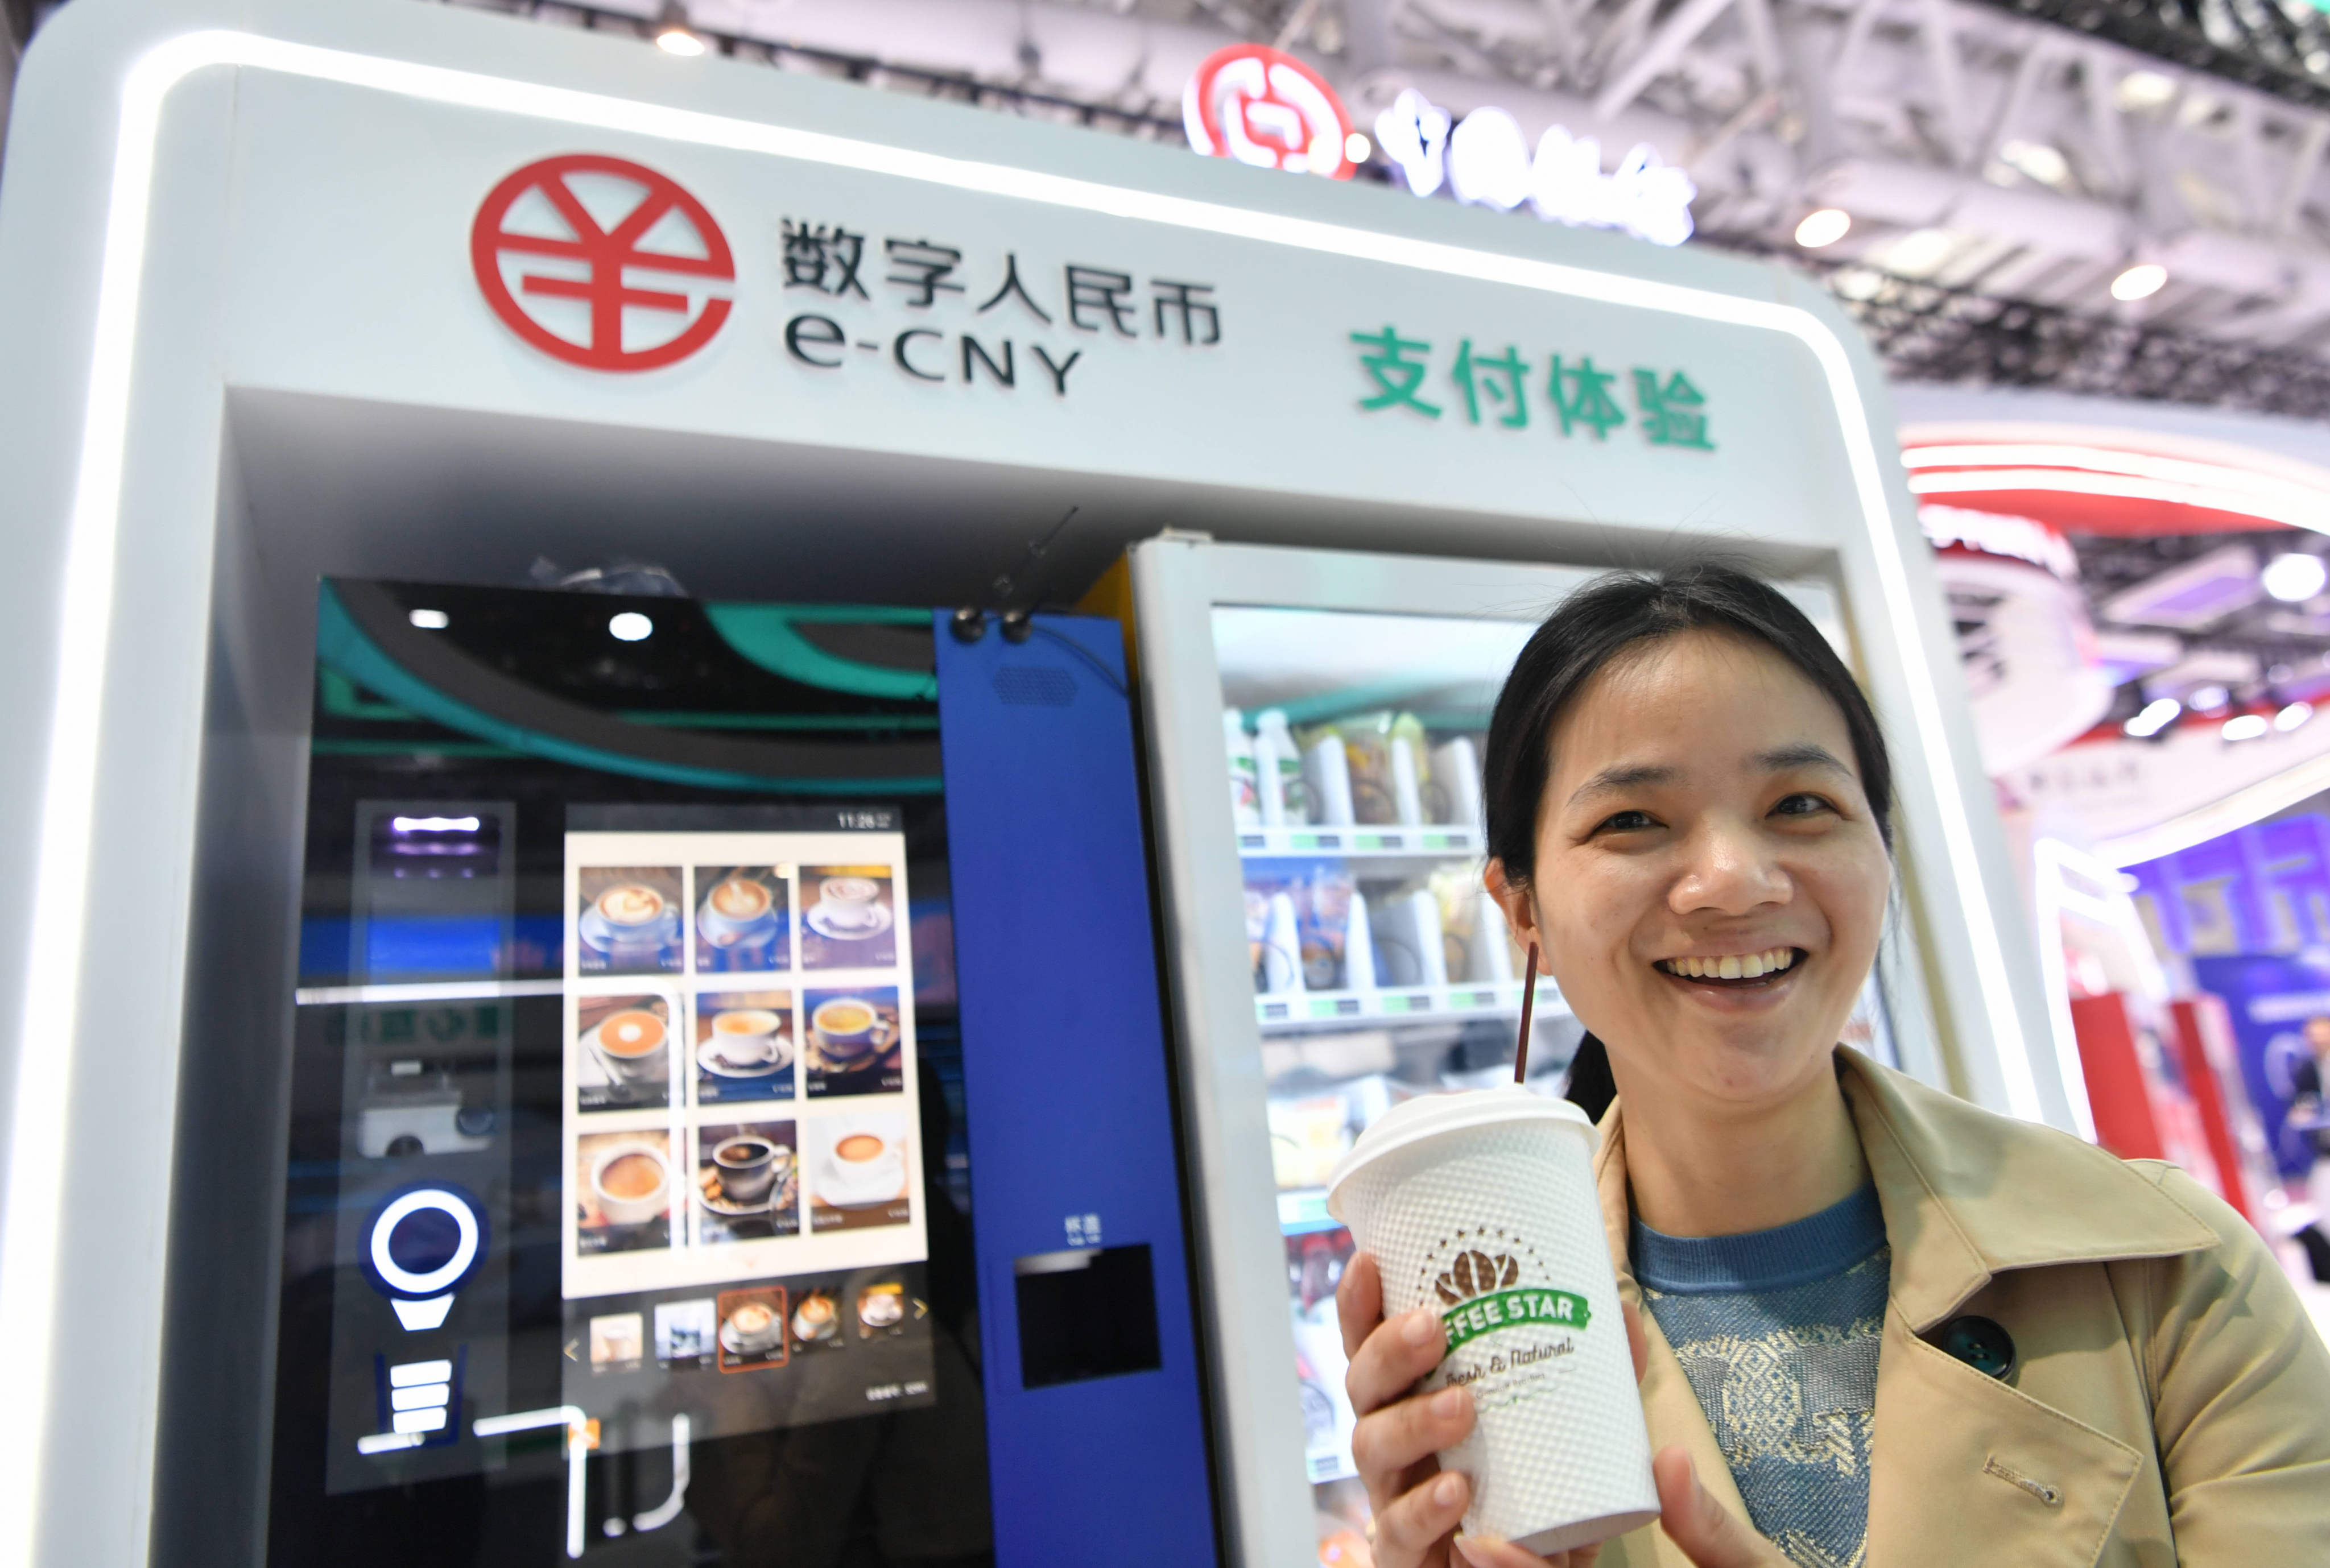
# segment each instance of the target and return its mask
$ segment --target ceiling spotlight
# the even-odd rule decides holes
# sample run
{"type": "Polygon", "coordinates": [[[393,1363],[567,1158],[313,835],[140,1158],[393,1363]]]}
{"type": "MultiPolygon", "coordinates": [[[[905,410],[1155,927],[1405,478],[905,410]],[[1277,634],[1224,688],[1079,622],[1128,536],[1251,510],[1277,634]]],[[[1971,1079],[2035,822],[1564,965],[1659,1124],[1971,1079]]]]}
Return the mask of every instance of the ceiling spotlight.
{"type": "Polygon", "coordinates": [[[2227,720],[2221,728],[2221,734],[2225,741],[2233,742],[2243,741],[2261,737],[2269,732],[2269,723],[2264,715],[2253,713],[2243,713],[2227,720]]]}
{"type": "Polygon", "coordinates": [[[644,614],[634,611],[626,611],[614,615],[608,623],[609,633],[620,641],[635,642],[645,639],[652,634],[653,627],[651,619],[644,614]]]}
{"type": "Polygon", "coordinates": [[[2136,302],[2151,297],[2164,288],[2168,280],[2167,269],[2158,263],[2142,262],[2129,266],[2112,281],[2109,292],[2114,299],[2123,302],[2136,302]]]}
{"type": "Polygon", "coordinates": [[[1347,136],[1344,146],[1345,157],[1354,165],[1366,164],[1373,154],[1373,147],[1368,137],[1359,131],[1354,130],[1347,136]]]}
{"type": "Polygon", "coordinates": [[[655,37],[658,46],[668,54],[691,59],[705,54],[707,47],[705,40],[690,27],[685,8],[676,0],[668,0],[658,17],[655,37]]]}
{"type": "Polygon", "coordinates": [[[2210,712],[2223,708],[2229,703],[2231,694],[2228,689],[2221,685],[2209,685],[2194,688],[2186,694],[2189,705],[2197,712],[2210,712]]]}
{"type": "Polygon", "coordinates": [[[2174,698],[2161,697],[2153,701],[2123,725],[2124,732],[2132,738],[2147,739],[2157,733],[2174,721],[2182,712],[2182,706],[2174,698]]]}
{"type": "Polygon", "coordinates": [[[1795,243],[1805,249],[1824,248],[1842,239],[1851,229],[1851,216],[1841,209],[1823,208],[1812,212],[1801,220],[1795,231],[1795,243]]]}
{"type": "Polygon", "coordinates": [[[2265,591],[2274,599],[2289,603],[2302,602],[2319,595],[2330,581],[2330,569],[2319,556],[2302,552],[2292,552],[2274,557],[2262,571],[2260,580],[2265,591]]]}
{"type": "Polygon", "coordinates": [[[2312,704],[2303,701],[2295,701],[2281,708],[2274,716],[2273,726],[2277,731],[2287,733],[2303,725],[2314,714],[2312,704]]]}
{"type": "Polygon", "coordinates": [[[2172,78],[2155,71],[2137,70],[2121,78],[2114,96],[2122,109],[2144,109],[2158,108],[2172,100],[2178,93],[2178,83],[2172,78]]]}
{"type": "Polygon", "coordinates": [[[446,628],[450,624],[450,617],[442,610],[431,609],[413,609],[409,613],[409,623],[417,628],[436,630],[446,628]]]}

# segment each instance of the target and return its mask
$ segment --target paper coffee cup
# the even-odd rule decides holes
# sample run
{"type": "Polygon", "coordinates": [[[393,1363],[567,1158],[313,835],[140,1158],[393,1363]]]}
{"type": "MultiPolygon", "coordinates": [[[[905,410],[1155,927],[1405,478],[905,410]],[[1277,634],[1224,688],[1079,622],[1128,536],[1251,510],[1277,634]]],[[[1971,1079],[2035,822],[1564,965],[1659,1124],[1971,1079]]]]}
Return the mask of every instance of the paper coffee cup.
{"type": "Polygon", "coordinates": [[[1448,1327],[1449,1352],[1422,1384],[1428,1391],[1460,1384],[1472,1390],[1478,1419],[1465,1440],[1439,1455],[1443,1468],[1466,1474],[1473,1485],[1464,1533],[1504,1538],[1541,1554],[1588,1544],[1639,1527],[1658,1516],[1649,1442],[1592,1171],[1596,1130],[1579,1108],[1515,1087],[1425,1096],[1397,1106],[1369,1127],[1331,1175],[1327,1207],[1379,1263],[1386,1318],[1428,1306],[1448,1327]]]}

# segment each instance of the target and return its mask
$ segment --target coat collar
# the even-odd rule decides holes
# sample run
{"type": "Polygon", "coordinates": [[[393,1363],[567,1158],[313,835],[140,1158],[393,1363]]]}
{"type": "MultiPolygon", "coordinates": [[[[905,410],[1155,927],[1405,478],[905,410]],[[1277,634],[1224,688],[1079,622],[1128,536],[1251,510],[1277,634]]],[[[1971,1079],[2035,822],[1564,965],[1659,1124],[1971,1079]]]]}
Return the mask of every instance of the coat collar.
{"type": "MultiPolygon", "coordinates": [[[[1880,1198],[1892,1253],[1891,1301],[1916,1334],[1928,1331],[2002,1271],[2058,1264],[2169,1256],[2216,1247],[2216,1233],[2137,1168],[2068,1134],[1986,1111],[1839,1046],[1840,1077],[1880,1198]]],[[[1629,1220],[1622,1106],[1615,1102],[1604,1118],[1595,1171],[1611,1253],[1629,1284],[1629,1220]]]]}

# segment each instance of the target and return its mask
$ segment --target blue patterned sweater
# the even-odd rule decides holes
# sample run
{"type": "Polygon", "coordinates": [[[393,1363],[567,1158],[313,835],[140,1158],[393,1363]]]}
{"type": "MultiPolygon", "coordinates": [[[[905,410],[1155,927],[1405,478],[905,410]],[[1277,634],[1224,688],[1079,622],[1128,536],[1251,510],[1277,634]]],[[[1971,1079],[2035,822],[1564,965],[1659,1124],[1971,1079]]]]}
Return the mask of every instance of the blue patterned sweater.
{"type": "Polygon", "coordinates": [[[1866,1186],[1839,1204],[1789,1224],[1758,1233],[1702,1239],[1670,1237],[1634,1222],[1631,1258],[1648,1308],[1680,1360],[1757,1528],[1802,1568],[1859,1568],[1863,1563],[1876,1374],[1890,1273],[1890,1252],[1875,1187],[1866,1186]]]}

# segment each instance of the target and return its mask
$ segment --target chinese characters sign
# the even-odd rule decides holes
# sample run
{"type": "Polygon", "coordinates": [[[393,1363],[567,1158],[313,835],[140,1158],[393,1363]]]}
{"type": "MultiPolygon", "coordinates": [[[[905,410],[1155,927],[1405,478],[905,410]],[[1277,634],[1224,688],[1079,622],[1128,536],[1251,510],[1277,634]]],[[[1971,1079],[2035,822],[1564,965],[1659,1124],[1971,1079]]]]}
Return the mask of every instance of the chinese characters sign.
{"type": "Polygon", "coordinates": [[[1454,405],[1473,426],[1486,423],[1514,430],[1529,428],[1532,393],[1542,398],[1549,420],[1563,438],[1583,433],[1606,442],[1612,430],[1634,422],[1650,446],[1712,450],[1706,397],[1682,371],[1634,365],[1624,378],[1617,370],[1597,367],[1591,355],[1546,354],[1540,363],[1526,359],[1512,344],[1494,353],[1468,337],[1461,340],[1444,380],[1433,377],[1432,343],[1403,336],[1388,325],[1378,332],[1351,332],[1366,391],[1358,406],[1368,412],[1399,411],[1436,420],[1454,405]],[[1612,389],[1623,384],[1631,390],[1634,413],[1630,414],[1612,389]]]}
{"type": "MultiPolygon", "coordinates": [[[[1223,317],[1213,284],[1080,261],[1040,262],[1018,249],[980,259],[927,233],[874,236],[838,222],[784,216],[775,224],[774,294],[816,307],[790,316],[780,335],[796,366],[835,372],[862,354],[911,382],[1014,390],[1025,383],[1066,396],[1073,373],[1097,344],[1170,343],[1206,350],[1223,343],[1223,317]],[[873,326],[866,311],[903,315],[905,325],[873,326]]],[[[722,333],[744,287],[727,236],[703,203],[671,178],[633,161],[580,153],[532,162],[502,180],[483,201],[471,225],[471,266],[492,312],[529,346],[573,366],[626,373],[672,366],[697,353],[722,333]]]]}
{"type": "Polygon", "coordinates": [[[1025,260],[1016,249],[990,260],[968,259],[961,247],[925,235],[874,237],[837,222],[786,218],[781,230],[785,290],[821,297],[815,308],[791,315],[782,329],[786,350],[798,364],[820,370],[841,370],[857,354],[885,360],[914,381],[1016,390],[1025,381],[1065,398],[1091,344],[1160,341],[1209,349],[1223,342],[1222,319],[1212,284],[1161,278],[1141,279],[1118,268],[1075,262],[1053,267],[1025,260]],[[909,323],[902,329],[852,325],[866,309],[901,311],[909,323]]]}

